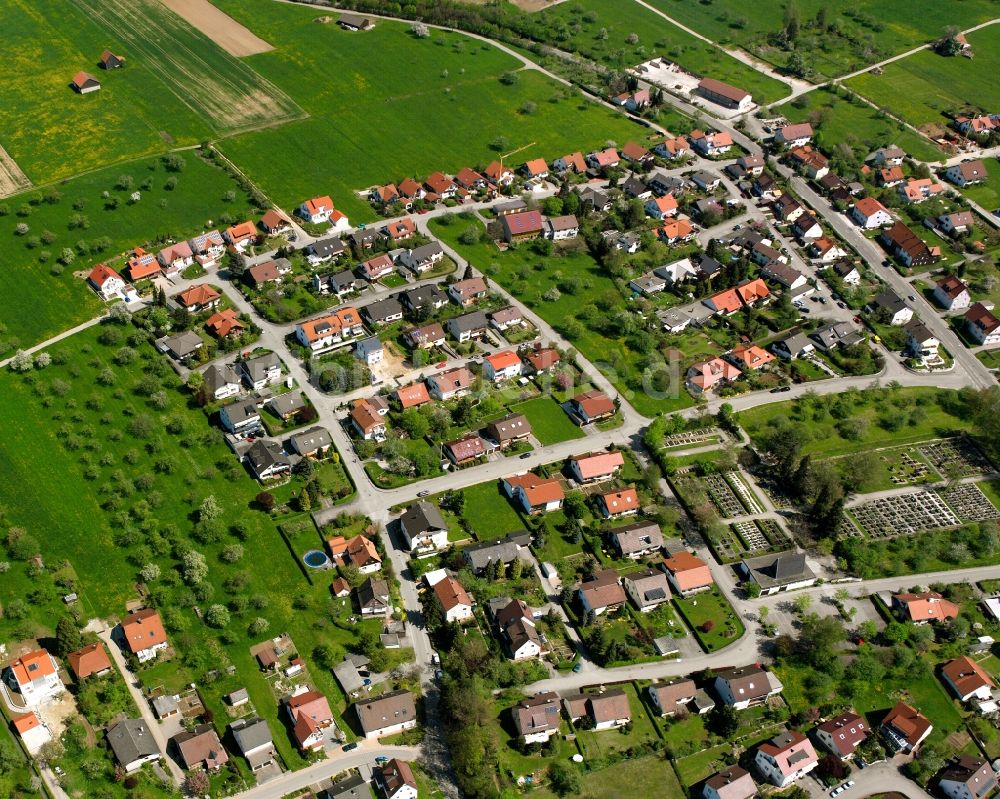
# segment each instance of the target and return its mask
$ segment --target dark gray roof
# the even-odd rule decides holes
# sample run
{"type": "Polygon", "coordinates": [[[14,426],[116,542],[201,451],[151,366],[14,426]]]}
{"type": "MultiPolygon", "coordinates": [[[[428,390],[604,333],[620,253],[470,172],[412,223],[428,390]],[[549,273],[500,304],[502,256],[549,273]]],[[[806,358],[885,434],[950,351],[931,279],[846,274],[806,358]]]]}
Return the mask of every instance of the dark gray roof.
{"type": "Polygon", "coordinates": [[[437,507],[427,501],[418,501],[408,507],[400,518],[400,523],[411,537],[438,530],[447,530],[447,527],[437,507]]]}
{"type": "Polygon", "coordinates": [[[389,604],[389,591],[388,584],[385,580],[369,578],[357,588],[358,600],[361,608],[372,608],[379,609],[388,608],[389,604]]]}
{"type": "Polygon", "coordinates": [[[243,369],[252,381],[256,382],[265,378],[268,372],[276,368],[280,370],[281,366],[281,361],[277,354],[273,352],[269,352],[247,360],[243,362],[243,369]]]}
{"type": "Polygon", "coordinates": [[[402,295],[404,304],[415,309],[431,304],[444,302],[447,296],[435,285],[431,284],[427,284],[422,286],[405,291],[402,295]]]}
{"type": "Polygon", "coordinates": [[[233,425],[238,425],[243,422],[259,417],[255,399],[241,399],[224,406],[223,409],[233,425]]]}
{"type": "Polygon", "coordinates": [[[369,783],[358,774],[351,776],[336,782],[320,792],[320,799],[374,799],[369,783]]]}
{"type": "Polygon", "coordinates": [[[430,258],[439,253],[443,253],[443,248],[439,242],[433,241],[410,250],[409,255],[410,262],[419,262],[430,258]]]}
{"type": "Polygon", "coordinates": [[[341,254],[346,250],[346,246],[342,240],[332,236],[331,238],[319,239],[310,244],[307,248],[310,254],[320,257],[333,257],[341,254]]]}
{"type": "Polygon", "coordinates": [[[111,727],[107,734],[107,739],[118,762],[123,766],[153,755],[159,754],[158,748],[146,723],[141,719],[126,719],[111,727]]]}
{"type": "Polygon", "coordinates": [[[228,385],[237,384],[241,382],[239,377],[232,365],[228,364],[219,365],[213,364],[204,371],[203,376],[205,385],[213,394],[221,388],[228,385]]]}
{"type": "Polygon", "coordinates": [[[394,296],[385,299],[376,301],[363,307],[362,311],[368,319],[376,322],[385,319],[402,314],[403,309],[398,299],[394,296]]]}
{"type": "Polygon", "coordinates": [[[506,564],[514,561],[518,556],[518,544],[516,540],[510,537],[495,541],[488,541],[465,548],[462,552],[467,562],[477,571],[486,568],[491,561],[499,560],[506,564]]]}
{"type": "Polygon", "coordinates": [[[231,725],[231,730],[240,752],[244,754],[266,744],[272,743],[272,737],[267,723],[261,717],[235,720],[231,725]]]}
{"type": "Polygon", "coordinates": [[[319,448],[324,448],[332,445],[332,439],[328,431],[322,427],[317,426],[293,435],[292,437],[292,443],[295,450],[299,452],[311,452],[319,448]]]}
{"type": "Polygon", "coordinates": [[[873,302],[874,307],[883,308],[894,314],[906,307],[906,303],[893,291],[887,290],[876,297],[873,302]]]}
{"type": "Polygon", "coordinates": [[[273,466],[290,466],[290,460],[284,454],[280,445],[272,441],[256,440],[246,452],[245,457],[250,464],[254,472],[258,474],[273,466]]]}
{"type": "Polygon", "coordinates": [[[757,583],[763,588],[769,588],[802,581],[809,579],[815,579],[816,575],[808,566],[806,562],[805,553],[789,552],[765,555],[760,557],[744,560],[743,565],[757,583]]]}
{"type": "Polygon", "coordinates": [[[280,416],[284,416],[292,413],[304,407],[306,404],[300,391],[292,391],[291,392],[273,397],[268,402],[269,407],[280,416]]]}
{"type": "Polygon", "coordinates": [[[449,320],[449,325],[453,326],[453,329],[459,332],[465,332],[487,327],[489,322],[487,315],[485,311],[475,311],[449,320]]]}
{"type": "Polygon", "coordinates": [[[199,335],[193,331],[186,331],[179,334],[161,339],[163,348],[177,358],[185,358],[203,346],[203,341],[199,335]]]}

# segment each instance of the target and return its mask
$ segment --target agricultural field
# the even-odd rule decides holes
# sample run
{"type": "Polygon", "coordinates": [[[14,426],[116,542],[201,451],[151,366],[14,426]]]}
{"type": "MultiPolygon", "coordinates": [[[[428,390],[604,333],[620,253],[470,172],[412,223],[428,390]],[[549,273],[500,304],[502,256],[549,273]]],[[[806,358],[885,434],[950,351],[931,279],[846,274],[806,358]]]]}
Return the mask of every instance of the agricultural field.
{"type": "Polygon", "coordinates": [[[948,125],[949,115],[978,111],[994,114],[1000,105],[1000,86],[994,78],[1000,68],[1000,26],[994,25],[967,35],[975,53],[974,59],[941,56],[929,49],[887,65],[881,75],[865,74],[851,79],[847,85],[874,102],[917,127],[948,125]]]}
{"type": "MultiPolygon", "coordinates": [[[[797,46],[820,76],[830,77],[847,73],[940,37],[946,26],[955,25],[963,30],[995,17],[995,6],[988,0],[976,0],[952,4],[921,3],[917,14],[912,3],[905,0],[800,0],[796,4],[800,29],[797,46]],[[814,24],[820,9],[824,10],[827,25],[834,24],[842,36],[820,29],[814,24]]],[[[738,46],[779,67],[785,67],[790,53],[768,41],[769,35],[783,30],[787,23],[784,3],[758,3],[749,8],[743,0],[719,0],[697,3],[686,0],[650,0],[652,4],[679,22],[724,45],[738,46]]]]}
{"type": "Polygon", "coordinates": [[[243,135],[223,142],[221,148],[280,205],[291,208],[310,196],[328,193],[353,222],[373,220],[374,212],[357,191],[412,175],[422,177],[436,170],[454,172],[467,165],[485,164],[505,152],[517,150],[517,161],[539,156],[550,160],[568,151],[593,149],[609,139],[624,142],[641,131],[618,113],[600,107],[535,71],[519,70],[522,63],[489,44],[434,30],[427,39],[416,38],[405,24],[380,21],[373,31],[349,33],[332,24],[316,24],[317,10],[258,0],[221,0],[220,6],[276,47],[273,51],[246,58],[246,63],[292,95],[311,117],[278,129],[243,135]],[[515,73],[511,84],[500,80],[509,71],[515,73]]]}
{"type": "MultiPolygon", "coordinates": [[[[251,633],[248,626],[259,616],[272,636],[287,630],[307,659],[324,643],[335,663],[364,627],[335,621],[344,610],[328,606],[328,577],[307,575],[299,560],[306,548],[320,548],[322,539],[306,514],[287,544],[278,533],[274,519],[253,505],[260,488],[244,471],[200,410],[190,406],[188,393],[171,368],[136,329],[106,324],[76,335],[51,348],[52,365],[22,375],[8,371],[0,375],[0,409],[11,424],[0,443],[0,454],[9,465],[0,493],[4,527],[23,531],[7,538],[4,558],[13,562],[0,590],[4,608],[20,602],[25,609],[19,619],[3,619],[4,633],[50,635],[62,613],[60,585],[22,579],[32,553],[40,552],[48,569],[63,571],[65,561],[80,577],[73,584],[86,617],[118,618],[134,593],[141,569],[170,636],[184,655],[156,667],[155,676],[169,688],[202,681],[206,671],[232,664],[238,672],[230,680],[247,687],[258,710],[270,721],[282,756],[291,767],[303,763],[281,730],[275,703],[247,648],[265,636],[260,628],[251,633]],[[211,630],[192,611],[194,605],[206,608],[216,602],[229,609],[227,624],[211,630]],[[205,557],[202,563],[184,564],[183,556],[192,549],[205,557]],[[313,623],[326,612],[325,625],[313,623]]],[[[330,672],[311,662],[312,676],[339,712],[346,706],[330,672]]],[[[272,490],[280,507],[302,488],[294,483],[272,490]]],[[[222,682],[202,687],[211,702],[219,700],[222,682]]],[[[291,516],[276,520],[287,528],[291,516]]]]}
{"type": "Polygon", "coordinates": [[[787,86],[728,55],[715,46],[697,39],[657,14],[635,3],[624,0],[575,0],[554,7],[533,17],[532,21],[541,26],[540,35],[563,49],[577,52],[593,60],[617,69],[628,68],[658,56],[667,57],[691,72],[720,79],[749,91],[757,102],[772,102],[790,94],[787,86]],[[633,33],[639,38],[633,42],[629,41],[633,33]]]}
{"type": "Polygon", "coordinates": [[[0,268],[8,278],[0,303],[0,353],[34,344],[99,314],[103,306],[83,282],[92,265],[102,260],[120,269],[122,252],[138,244],[156,249],[156,243],[201,233],[210,222],[218,223],[223,217],[244,218],[250,206],[229,175],[191,152],[182,155],[183,169],[172,173],[161,159],[143,159],[97,171],[44,190],[32,191],[0,201],[0,268]],[[138,202],[129,202],[129,195],[136,190],[142,196],[138,202]],[[18,236],[18,225],[27,225],[28,231],[18,236]],[[65,258],[64,249],[70,249],[72,261],[65,258]],[[82,280],[73,273],[84,272],[82,280]]]}
{"type": "Polygon", "coordinates": [[[839,144],[846,144],[859,152],[864,149],[863,157],[877,148],[895,143],[913,157],[932,163],[945,157],[941,150],[929,141],[897,122],[886,117],[857,98],[847,100],[828,89],[818,89],[774,110],[783,115],[791,122],[811,122],[817,131],[816,142],[826,150],[832,153],[839,144]]]}

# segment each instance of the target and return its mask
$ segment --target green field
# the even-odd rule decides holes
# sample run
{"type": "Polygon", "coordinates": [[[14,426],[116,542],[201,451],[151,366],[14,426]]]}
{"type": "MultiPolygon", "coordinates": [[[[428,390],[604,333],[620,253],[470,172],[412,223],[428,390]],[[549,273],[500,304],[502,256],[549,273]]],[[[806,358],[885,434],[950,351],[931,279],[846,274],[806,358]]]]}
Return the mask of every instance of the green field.
{"type": "Polygon", "coordinates": [[[887,446],[898,446],[953,434],[970,428],[970,422],[951,412],[957,405],[957,395],[950,391],[932,388],[896,388],[849,392],[839,395],[817,396],[809,400],[795,400],[765,405],[738,414],[739,424],[757,441],[772,430],[789,423],[805,426],[808,436],[801,449],[801,454],[826,457],[847,454],[887,446]],[[860,434],[854,438],[843,437],[830,410],[838,402],[849,402],[850,419],[861,423],[860,434]],[[898,429],[892,429],[891,417],[899,417],[903,423],[898,429]]]}
{"type": "Polygon", "coordinates": [[[223,170],[206,163],[193,152],[183,154],[184,170],[170,174],[159,159],[142,160],[101,170],[57,185],[53,190],[29,192],[0,201],[0,236],[0,267],[8,279],[0,300],[0,338],[5,342],[4,351],[34,344],[98,314],[103,306],[73,271],[87,272],[101,259],[120,267],[119,255],[136,244],[157,248],[156,242],[201,233],[210,222],[227,213],[243,218],[249,207],[233,181],[223,170]],[[66,268],[56,263],[65,247],[73,250],[76,258],[66,268]],[[132,178],[132,188],[124,190],[115,187],[122,175],[132,178]],[[23,223],[30,229],[23,237],[15,235],[16,226],[23,223]],[[140,190],[141,201],[128,203],[130,192],[140,190]],[[236,191],[237,199],[228,203],[222,199],[228,191],[236,191]],[[170,191],[164,186],[173,176],[177,185],[170,191]],[[147,180],[152,182],[147,190],[141,185],[147,180]],[[53,237],[45,244],[47,230],[53,237]]]}
{"type": "Polygon", "coordinates": [[[525,526],[521,518],[510,503],[498,481],[478,484],[463,490],[465,500],[464,519],[478,541],[492,540],[503,537],[509,533],[523,530],[525,526]]]}
{"type": "Polygon", "coordinates": [[[316,10],[257,0],[223,0],[219,5],[277,48],[246,59],[257,71],[290,93],[309,114],[310,119],[228,140],[221,147],[279,204],[290,208],[310,196],[328,193],[353,221],[366,221],[375,217],[366,200],[355,193],[367,187],[442,170],[454,173],[464,166],[488,163],[504,151],[519,149],[517,162],[533,157],[554,158],[568,151],[593,149],[610,139],[623,142],[640,134],[640,129],[618,114],[602,108],[534,71],[520,71],[513,86],[499,82],[503,73],[520,69],[520,62],[489,44],[434,30],[426,40],[413,37],[407,25],[381,21],[373,31],[355,34],[315,22],[316,10]],[[529,101],[534,110],[522,112],[529,101]]]}
{"type": "MultiPolygon", "coordinates": [[[[862,68],[883,58],[925,43],[941,36],[946,26],[955,25],[963,29],[996,17],[995,5],[989,0],[964,0],[958,3],[921,2],[918,7],[906,0],[799,0],[795,3],[800,23],[800,31],[797,47],[820,74],[832,76],[862,68]],[[825,9],[828,24],[834,23],[845,36],[837,37],[812,25],[820,8],[825,9]]],[[[788,52],[768,44],[767,35],[783,29],[786,23],[784,3],[756,3],[751,6],[742,0],[714,0],[710,2],[691,2],[687,0],[651,0],[652,4],[680,22],[718,42],[739,46],[782,68],[788,61],[788,52]]]]}
{"type": "Polygon", "coordinates": [[[994,25],[967,35],[975,53],[974,59],[941,56],[928,49],[886,66],[882,75],[864,74],[850,80],[847,85],[917,127],[927,124],[947,125],[948,119],[943,115],[977,110],[992,114],[1000,104],[1000,84],[994,79],[1000,67],[1000,26],[994,25]]]}
{"type": "Polygon", "coordinates": [[[765,75],[707,43],[696,39],[657,14],[635,3],[624,0],[575,0],[542,12],[531,19],[541,25],[547,40],[555,42],[560,48],[572,50],[613,68],[631,67],[658,56],[663,56],[675,61],[688,70],[729,82],[750,92],[758,102],[772,102],[790,94],[787,85],[765,75]],[[638,42],[629,45],[626,38],[633,33],[638,35],[638,42]]]}
{"type": "Polygon", "coordinates": [[[66,0],[39,5],[22,0],[0,0],[7,67],[0,81],[4,102],[0,108],[0,142],[35,183],[42,183],[177,146],[197,143],[212,134],[268,125],[302,115],[295,103],[238,59],[231,56],[156,0],[127,1],[66,0]],[[102,90],[82,97],[68,87],[73,76],[83,69],[99,78],[102,90]],[[105,47],[126,58],[126,67],[106,72],[97,65],[105,47]]]}
{"type": "Polygon", "coordinates": [[[581,429],[572,422],[557,402],[552,397],[540,397],[510,407],[512,412],[524,414],[528,419],[532,427],[533,434],[541,444],[546,446],[568,440],[581,438],[585,435],[581,429]]]}
{"type": "MultiPolygon", "coordinates": [[[[124,612],[125,602],[135,598],[139,570],[149,563],[159,567],[159,577],[149,577],[150,600],[161,610],[169,637],[178,644],[179,658],[156,667],[155,676],[173,687],[198,680],[210,701],[220,703],[221,691],[230,681],[247,687],[258,711],[271,722],[275,742],[289,766],[302,763],[282,731],[277,705],[246,647],[265,635],[248,635],[248,626],[258,615],[268,621],[271,635],[288,630],[307,660],[321,642],[330,645],[335,662],[361,628],[334,624],[342,609],[327,606],[329,577],[318,575],[312,585],[299,564],[301,554],[321,541],[307,515],[287,546],[270,517],[252,506],[260,487],[247,475],[200,410],[190,407],[188,393],[166,361],[129,328],[104,325],[77,335],[51,348],[53,365],[27,374],[0,373],[0,409],[9,422],[0,443],[0,455],[8,465],[0,492],[4,528],[22,528],[31,541],[19,550],[9,545],[4,557],[12,562],[11,574],[0,581],[0,600],[7,609],[16,601],[29,603],[26,617],[0,620],[2,640],[50,633],[64,609],[58,584],[42,590],[41,580],[23,582],[29,552],[41,552],[47,568],[56,571],[65,560],[80,574],[77,587],[86,617],[116,618],[124,612]],[[230,607],[231,619],[224,629],[210,629],[191,611],[194,604],[206,609],[215,602],[230,607]],[[209,573],[203,581],[185,580],[181,558],[190,549],[203,553],[209,573]],[[202,681],[205,671],[232,662],[238,674],[214,684],[202,681]],[[199,507],[211,495],[221,511],[215,522],[199,522],[199,507]],[[246,554],[230,563],[222,557],[224,548],[239,543],[246,554]]],[[[346,705],[329,672],[311,663],[313,677],[338,711],[346,705]]],[[[280,505],[302,488],[293,484],[273,489],[280,505]]]]}
{"type": "Polygon", "coordinates": [[[817,132],[816,142],[828,152],[834,152],[838,145],[845,144],[857,150],[862,159],[872,150],[894,143],[901,147],[909,154],[921,160],[932,162],[944,158],[943,152],[930,142],[899,123],[885,117],[859,99],[846,100],[827,89],[819,89],[803,96],[793,103],[785,104],[774,110],[784,115],[790,122],[812,122],[817,132]]]}
{"type": "Polygon", "coordinates": [[[744,625],[726,599],[719,593],[718,589],[714,588],[710,591],[701,593],[692,598],[675,597],[674,601],[677,608],[688,624],[693,630],[696,637],[706,651],[710,653],[730,645],[744,633],[744,625]],[[707,631],[702,628],[706,622],[711,622],[713,626],[707,631]]]}

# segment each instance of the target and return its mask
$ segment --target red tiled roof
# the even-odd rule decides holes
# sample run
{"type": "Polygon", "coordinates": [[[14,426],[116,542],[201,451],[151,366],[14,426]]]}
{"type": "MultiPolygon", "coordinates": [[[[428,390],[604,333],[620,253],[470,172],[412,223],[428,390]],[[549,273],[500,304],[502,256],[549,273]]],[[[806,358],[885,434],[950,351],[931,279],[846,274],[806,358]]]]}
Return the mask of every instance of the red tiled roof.
{"type": "Polygon", "coordinates": [[[221,295],[209,284],[198,284],[177,295],[177,299],[180,304],[185,307],[200,306],[219,300],[221,295]]]}

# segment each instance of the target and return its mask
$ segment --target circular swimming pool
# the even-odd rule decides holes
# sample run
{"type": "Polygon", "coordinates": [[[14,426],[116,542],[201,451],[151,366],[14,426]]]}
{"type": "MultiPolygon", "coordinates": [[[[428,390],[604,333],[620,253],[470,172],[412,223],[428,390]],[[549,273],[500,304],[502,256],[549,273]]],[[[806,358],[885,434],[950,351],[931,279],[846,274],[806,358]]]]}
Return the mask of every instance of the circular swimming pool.
{"type": "Polygon", "coordinates": [[[303,557],[303,562],[308,566],[315,569],[322,568],[328,566],[330,562],[328,556],[323,552],[319,550],[309,550],[303,557]]]}

